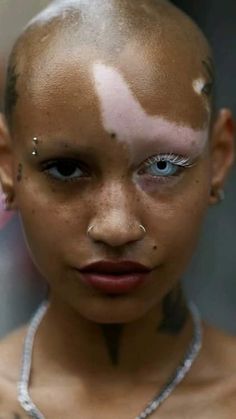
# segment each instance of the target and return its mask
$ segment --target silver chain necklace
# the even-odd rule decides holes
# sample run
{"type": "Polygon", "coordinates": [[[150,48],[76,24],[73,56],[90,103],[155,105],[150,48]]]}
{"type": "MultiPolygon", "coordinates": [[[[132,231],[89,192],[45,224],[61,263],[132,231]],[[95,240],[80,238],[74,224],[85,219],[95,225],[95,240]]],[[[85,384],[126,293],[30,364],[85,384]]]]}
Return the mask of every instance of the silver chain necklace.
{"type": "MultiPolygon", "coordinates": [[[[170,378],[161,390],[147,405],[144,409],[135,419],[145,419],[152,415],[171,394],[175,389],[178,384],[182,381],[190,369],[200,350],[202,345],[202,334],[201,319],[198,311],[194,304],[190,304],[189,308],[191,312],[194,325],[193,337],[184,357],[170,378]]],[[[46,299],[40,306],[34,315],[30,323],[25,339],[22,360],[20,378],[18,384],[18,400],[21,406],[29,416],[35,419],[47,419],[40,411],[33,402],[30,396],[29,391],[30,378],[31,374],[32,355],[35,336],[41,322],[49,307],[49,303],[46,299]]]]}

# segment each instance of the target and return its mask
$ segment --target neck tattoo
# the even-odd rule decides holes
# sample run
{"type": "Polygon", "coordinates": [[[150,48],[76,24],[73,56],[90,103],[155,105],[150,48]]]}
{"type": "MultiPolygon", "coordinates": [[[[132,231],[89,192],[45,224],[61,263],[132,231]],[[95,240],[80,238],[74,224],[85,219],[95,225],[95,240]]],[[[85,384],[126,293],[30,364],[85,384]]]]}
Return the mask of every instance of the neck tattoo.
{"type": "MultiPolygon", "coordinates": [[[[194,327],[193,336],[183,358],[172,375],[161,389],[147,405],[144,409],[135,419],[145,419],[151,416],[172,393],[188,372],[200,351],[202,344],[202,332],[200,315],[196,307],[192,303],[189,307],[192,317],[194,327]]],[[[32,355],[35,336],[42,320],[49,306],[49,303],[46,299],[40,306],[34,315],[29,325],[25,340],[22,361],[20,378],[18,384],[18,400],[21,406],[30,417],[37,419],[46,419],[46,417],[33,402],[29,393],[29,389],[31,374],[32,355]]],[[[118,360],[116,353],[112,355],[112,359],[118,360]]],[[[117,340],[117,336],[112,345],[112,354],[113,352],[113,348],[117,340]]]]}
{"type": "Polygon", "coordinates": [[[160,332],[172,335],[176,335],[181,332],[187,320],[188,314],[188,310],[186,306],[184,297],[180,286],[177,289],[171,292],[164,298],[162,306],[163,316],[162,322],[158,327],[158,332],[160,332]]]}
{"type": "Polygon", "coordinates": [[[121,324],[114,324],[116,325],[110,324],[105,324],[101,326],[103,334],[108,351],[109,356],[113,366],[117,366],[119,363],[119,354],[121,335],[122,337],[123,325],[121,324]]]}

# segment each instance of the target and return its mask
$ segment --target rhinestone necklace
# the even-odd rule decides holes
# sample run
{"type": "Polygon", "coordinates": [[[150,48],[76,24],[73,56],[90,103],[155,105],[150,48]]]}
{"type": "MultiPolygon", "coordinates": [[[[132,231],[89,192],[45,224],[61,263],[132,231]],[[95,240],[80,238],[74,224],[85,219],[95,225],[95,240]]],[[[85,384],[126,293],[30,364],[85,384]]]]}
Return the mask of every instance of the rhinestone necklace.
{"type": "MultiPolygon", "coordinates": [[[[158,394],[150,401],[144,409],[135,419],[145,419],[152,415],[169,396],[174,391],[176,387],[184,378],[190,369],[200,350],[202,345],[202,331],[200,315],[195,305],[190,304],[189,307],[193,319],[194,327],[193,337],[182,360],[174,372],[158,394]]],[[[35,336],[38,329],[43,318],[46,313],[49,306],[49,303],[46,299],[40,306],[32,318],[25,339],[22,360],[20,378],[18,384],[18,400],[21,406],[28,415],[30,417],[37,419],[47,419],[40,411],[33,402],[30,396],[29,391],[30,378],[31,374],[32,355],[35,336]]]]}

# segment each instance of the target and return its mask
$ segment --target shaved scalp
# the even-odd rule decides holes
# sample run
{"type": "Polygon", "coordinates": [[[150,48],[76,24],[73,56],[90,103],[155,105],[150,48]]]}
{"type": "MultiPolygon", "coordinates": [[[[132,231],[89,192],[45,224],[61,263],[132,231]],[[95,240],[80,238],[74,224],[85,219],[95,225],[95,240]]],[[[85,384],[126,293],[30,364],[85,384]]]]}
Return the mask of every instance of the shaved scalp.
{"type": "Polygon", "coordinates": [[[56,0],[30,21],[16,42],[9,59],[4,104],[6,118],[10,127],[12,122],[13,111],[17,104],[22,92],[30,92],[32,75],[37,71],[39,75],[45,53],[53,55],[53,49],[60,45],[66,52],[68,45],[76,48],[86,54],[94,55],[94,59],[105,60],[111,64],[122,59],[122,53],[127,46],[132,44],[133,40],[142,47],[151,50],[151,39],[156,45],[161,44],[165,45],[166,55],[179,49],[189,62],[188,66],[192,65],[190,57],[198,56],[192,60],[202,64],[207,78],[207,85],[202,90],[206,96],[211,96],[214,79],[214,70],[211,50],[205,37],[195,23],[183,12],[167,0],[56,0]]]}

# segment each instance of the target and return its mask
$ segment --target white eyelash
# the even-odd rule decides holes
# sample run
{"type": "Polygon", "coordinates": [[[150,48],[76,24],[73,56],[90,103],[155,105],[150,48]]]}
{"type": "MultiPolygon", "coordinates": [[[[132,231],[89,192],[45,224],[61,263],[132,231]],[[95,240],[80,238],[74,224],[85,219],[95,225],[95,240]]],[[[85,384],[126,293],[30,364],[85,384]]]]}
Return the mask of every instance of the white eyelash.
{"type": "Polygon", "coordinates": [[[194,163],[193,162],[191,159],[192,158],[186,158],[182,156],[170,153],[166,154],[162,154],[155,156],[151,157],[145,164],[147,165],[151,165],[150,164],[162,161],[166,161],[179,166],[184,167],[192,167],[194,163]]]}

